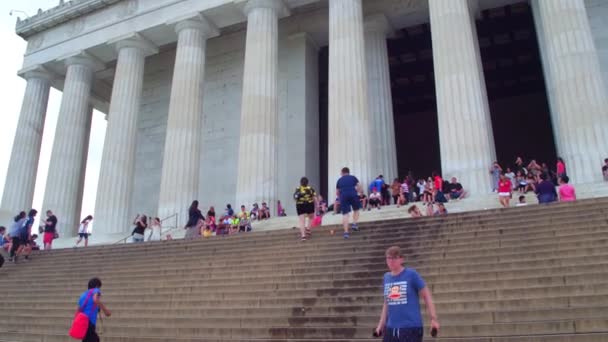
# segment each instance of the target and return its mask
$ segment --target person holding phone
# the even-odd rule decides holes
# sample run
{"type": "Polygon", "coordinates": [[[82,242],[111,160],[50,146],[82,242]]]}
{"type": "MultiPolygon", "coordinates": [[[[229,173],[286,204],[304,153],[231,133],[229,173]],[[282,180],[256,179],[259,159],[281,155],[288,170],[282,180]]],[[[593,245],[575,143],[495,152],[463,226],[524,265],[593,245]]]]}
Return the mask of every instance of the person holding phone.
{"type": "Polygon", "coordinates": [[[399,246],[394,246],[387,249],[385,255],[389,272],[385,273],[383,281],[384,289],[384,302],[379,322],[374,331],[374,336],[383,336],[383,342],[423,342],[423,320],[420,312],[419,297],[423,298],[428,312],[431,318],[431,336],[435,337],[438,333],[440,327],[431,293],[422,277],[413,269],[403,267],[404,259],[399,246]]]}

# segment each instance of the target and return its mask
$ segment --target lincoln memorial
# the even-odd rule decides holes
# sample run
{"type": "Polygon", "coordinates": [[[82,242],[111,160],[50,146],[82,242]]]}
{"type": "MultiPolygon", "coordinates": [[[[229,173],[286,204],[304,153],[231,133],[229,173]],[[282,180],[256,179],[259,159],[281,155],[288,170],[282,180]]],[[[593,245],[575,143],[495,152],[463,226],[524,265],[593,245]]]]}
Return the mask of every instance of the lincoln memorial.
{"type": "Polygon", "coordinates": [[[519,154],[552,162],[559,156],[566,161],[573,184],[602,182],[601,166],[608,153],[608,0],[61,0],[57,6],[16,23],[16,33],[28,42],[20,74],[27,82],[1,204],[3,210],[15,212],[31,208],[50,87],[63,93],[41,212],[51,208],[59,219],[59,232],[65,236],[74,234],[79,220],[93,108],[106,114],[107,124],[94,216],[97,233],[128,233],[133,214],[143,212],[165,217],[177,212],[184,216],[191,201],[197,198],[204,207],[268,202],[274,211],[278,199],[293,212],[293,192],[301,176],[307,176],[315,188],[332,200],[341,167],[347,166],[365,185],[381,173],[389,182],[410,172],[423,177],[436,170],[446,178],[454,176],[475,196],[492,192],[490,167],[495,160],[510,164],[519,154]]]}

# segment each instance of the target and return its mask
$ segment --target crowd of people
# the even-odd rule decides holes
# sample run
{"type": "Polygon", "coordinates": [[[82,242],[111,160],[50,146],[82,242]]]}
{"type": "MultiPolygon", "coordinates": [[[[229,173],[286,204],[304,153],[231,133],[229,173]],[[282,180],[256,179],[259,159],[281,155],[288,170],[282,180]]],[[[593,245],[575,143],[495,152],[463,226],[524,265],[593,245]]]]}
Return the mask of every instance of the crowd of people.
{"type": "MultiPolygon", "coordinates": [[[[349,239],[351,231],[358,231],[359,210],[380,210],[383,206],[394,205],[398,207],[409,205],[407,210],[411,217],[434,216],[444,216],[448,214],[445,203],[466,198],[469,194],[455,176],[448,181],[444,180],[438,172],[433,172],[430,177],[415,179],[411,174],[401,179],[396,177],[391,184],[385,182],[383,175],[379,175],[365,187],[350,172],[349,168],[344,168],[336,186],[336,198],[330,206],[309,184],[309,180],[303,176],[293,195],[295,201],[301,240],[305,241],[311,237],[311,227],[320,223],[323,215],[330,211],[343,214],[344,238],[349,239]],[[348,214],[352,211],[352,224],[348,224],[348,214]],[[420,202],[425,209],[421,209],[413,202],[420,202]]],[[[576,193],[567,176],[565,163],[562,158],[558,158],[555,169],[552,173],[545,163],[538,164],[534,159],[524,166],[523,158],[517,158],[513,166],[503,169],[499,163],[495,162],[490,169],[493,180],[491,189],[498,194],[500,203],[504,206],[509,206],[513,192],[519,192],[522,196],[529,191],[533,191],[537,194],[539,203],[548,203],[554,201],[570,201],[576,199],[576,193]],[[554,181],[559,187],[555,188],[554,181]]],[[[249,211],[244,205],[236,213],[228,203],[222,216],[217,219],[213,207],[209,209],[206,219],[198,208],[198,201],[194,201],[189,209],[189,218],[186,227],[186,238],[208,237],[214,235],[226,235],[251,231],[251,221],[270,218],[270,210],[265,202],[260,207],[255,203],[249,211]]],[[[285,208],[277,201],[277,215],[285,216],[285,208]]],[[[527,205],[525,196],[519,198],[518,206],[527,205]]],[[[603,171],[608,175],[608,158],[603,171]]],[[[137,233],[137,241],[143,241],[142,234],[137,233]]]]}
{"type": "Polygon", "coordinates": [[[524,194],[534,191],[540,204],[545,204],[558,201],[565,202],[576,200],[576,192],[574,186],[568,183],[571,181],[567,174],[566,165],[563,159],[558,157],[554,169],[550,169],[546,163],[539,164],[534,158],[526,165],[521,157],[517,157],[513,166],[504,168],[496,161],[490,169],[493,179],[493,191],[498,193],[499,201],[503,207],[510,207],[514,191],[520,194],[518,206],[526,205],[524,194]]]}
{"type": "MultiPolygon", "coordinates": [[[[384,206],[393,204],[398,207],[406,205],[413,202],[421,202],[425,206],[433,207],[437,204],[445,203],[451,200],[459,200],[468,196],[468,193],[458,181],[456,177],[452,177],[449,182],[444,180],[437,172],[433,172],[431,177],[416,180],[411,176],[406,176],[401,180],[396,177],[390,185],[385,182],[381,174],[369,184],[369,195],[366,195],[362,187],[357,190],[359,199],[363,210],[381,209],[384,206]]],[[[340,200],[338,196],[333,205],[328,208],[336,213],[340,212],[340,200]]]]}
{"type": "MultiPolygon", "coordinates": [[[[411,174],[402,178],[395,178],[389,185],[380,174],[365,187],[345,167],[336,185],[336,198],[330,206],[309,184],[309,180],[304,176],[294,193],[299,224],[301,240],[305,242],[311,235],[311,227],[320,224],[323,215],[331,211],[335,214],[342,213],[344,217],[344,238],[349,238],[350,232],[358,230],[357,224],[360,210],[378,210],[387,205],[408,206],[407,211],[411,217],[432,216],[445,216],[448,212],[444,203],[466,198],[469,194],[454,176],[446,182],[438,172],[433,172],[430,177],[416,179],[411,174]],[[348,226],[348,214],[353,211],[352,225],[348,226]],[[426,209],[421,209],[413,202],[419,202],[426,209]]],[[[565,161],[558,157],[553,170],[545,163],[531,159],[526,165],[521,157],[517,157],[512,166],[504,167],[495,161],[488,171],[492,177],[492,190],[498,194],[500,205],[509,208],[514,192],[519,194],[516,206],[527,205],[525,194],[533,191],[536,195],[539,203],[563,202],[576,200],[576,189],[570,184],[565,161]]],[[[252,221],[269,219],[272,211],[266,202],[254,203],[250,209],[243,205],[236,211],[228,203],[222,215],[217,215],[212,205],[204,216],[199,208],[199,202],[194,200],[188,210],[188,220],[185,226],[187,239],[217,235],[222,236],[252,231],[252,221]]],[[[32,250],[40,249],[36,242],[38,235],[32,233],[32,226],[38,211],[31,209],[28,214],[20,211],[9,228],[0,227],[0,245],[9,255],[9,261],[15,262],[21,257],[28,260],[32,250]]],[[[134,220],[131,241],[137,243],[172,238],[169,233],[163,237],[161,220],[157,217],[149,220],[147,215],[137,215],[134,220]]],[[[51,210],[47,210],[46,217],[39,229],[45,250],[50,250],[54,239],[59,237],[57,230],[57,218],[51,210]]],[[[88,215],[80,223],[75,248],[84,240],[84,247],[88,246],[92,216],[88,215]]],[[[276,216],[286,216],[286,209],[277,201],[276,216]]],[[[608,182],[608,157],[602,167],[603,178],[608,182]]]]}
{"type": "MultiPolygon", "coordinates": [[[[24,260],[29,260],[32,251],[41,249],[37,242],[39,235],[31,232],[38,211],[32,208],[28,213],[22,211],[16,215],[8,229],[4,226],[0,226],[0,249],[4,252],[8,254],[8,261],[16,263],[22,256],[24,260]]],[[[57,238],[58,235],[55,229],[57,223],[57,219],[49,209],[43,226],[40,227],[39,233],[43,234],[43,242],[45,251],[51,249],[53,239],[57,238]]],[[[4,259],[0,253],[0,264],[4,263],[4,259]]]]}

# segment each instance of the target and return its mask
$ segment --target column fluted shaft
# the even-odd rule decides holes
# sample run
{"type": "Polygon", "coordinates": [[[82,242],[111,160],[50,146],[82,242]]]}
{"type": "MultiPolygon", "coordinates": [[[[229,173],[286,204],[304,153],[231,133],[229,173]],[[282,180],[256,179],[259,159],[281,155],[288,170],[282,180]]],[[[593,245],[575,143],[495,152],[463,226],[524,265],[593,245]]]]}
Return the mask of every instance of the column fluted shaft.
{"type": "Polygon", "coordinates": [[[383,174],[386,181],[391,182],[394,177],[398,177],[395,134],[389,65],[386,37],[389,30],[388,24],[383,16],[368,18],[370,21],[366,23],[365,32],[365,45],[368,79],[369,109],[370,121],[372,126],[371,141],[371,168],[372,176],[383,174]]]}
{"type": "Polygon", "coordinates": [[[361,0],[331,0],[329,4],[329,33],[328,134],[328,200],[333,201],[335,197],[335,185],[341,169],[346,166],[350,168],[352,174],[358,178],[365,189],[372,178],[371,169],[372,165],[370,137],[373,131],[370,125],[364,32],[364,26],[361,0]]]}
{"type": "Polygon", "coordinates": [[[278,136],[278,9],[283,3],[279,0],[268,0],[264,1],[250,1],[245,9],[247,16],[247,27],[246,48],[244,64],[244,75],[241,107],[240,140],[238,158],[236,205],[250,205],[256,202],[266,201],[272,206],[276,204],[277,196],[278,172],[277,168],[278,152],[277,146],[278,136]]]}
{"type": "Polygon", "coordinates": [[[42,139],[50,88],[50,75],[44,72],[34,71],[24,74],[27,82],[20,115],[15,136],[8,168],[2,202],[2,209],[15,213],[23,210],[27,211],[32,206],[42,139]]]}
{"type": "Polygon", "coordinates": [[[77,231],[81,207],[81,202],[86,165],[87,149],[90,135],[91,113],[89,104],[93,75],[93,64],[87,57],[74,57],[67,60],[67,72],[52,151],[43,203],[43,210],[52,210],[58,219],[57,229],[62,236],[73,236],[77,231]]]}
{"type": "Polygon", "coordinates": [[[177,24],[178,42],[172,84],[162,170],[158,214],[161,218],[169,216],[175,213],[184,213],[192,201],[197,198],[199,187],[199,172],[200,166],[203,108],[204,80],[206,45],[209,32],[201,21],[195,20],[186,20],[177,24]]]}
{"type": "Polygon", "coordinates": [[[108,233],[117,233],[124,232],[127,227],[132,214],[130,210],[133,187],[137,125],[137,119],[140,106],[144,73],[145,56],[144,51],[135,41],[131,45],[128,41],[118,43],[118,57],[112,93],[98,185],[95,207],[95,227],[97,232],[108,233]]]}
{"type": "Polygon", "coordinates": [[[597,51],[595,47],[584,0],[555,1],[535,0],[532,3],[543,58],[546,86],[551,109],[552,122],[558,155],[565,160],[568,174],[574,183],[602,182],[602,174],[599,170],[603,161],[608,155],[608,96],[606,86],[603,80],[597,51]]]}
{"type": "Polygon", "coordinates": [[[429,0],[436,93],[442,173],[444,178],[455,177],[473,194],[489,193],[493,188],[488,170],[496,156],[489,107],[474,18],[468,0],[429,0]]]}

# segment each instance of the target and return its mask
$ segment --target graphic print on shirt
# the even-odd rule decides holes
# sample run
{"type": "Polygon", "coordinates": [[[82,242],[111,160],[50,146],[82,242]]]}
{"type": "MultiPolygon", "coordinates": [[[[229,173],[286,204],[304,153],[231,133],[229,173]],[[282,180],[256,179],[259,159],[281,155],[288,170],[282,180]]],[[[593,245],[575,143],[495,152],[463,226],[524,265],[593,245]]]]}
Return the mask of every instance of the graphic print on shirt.
{"type": "Polygon", "coordinates": [[[407,281],[402,281],[389,284],[385,284],[385,293],[386,301],[388,305],[402,305],[407,304],[407,281]]]}

